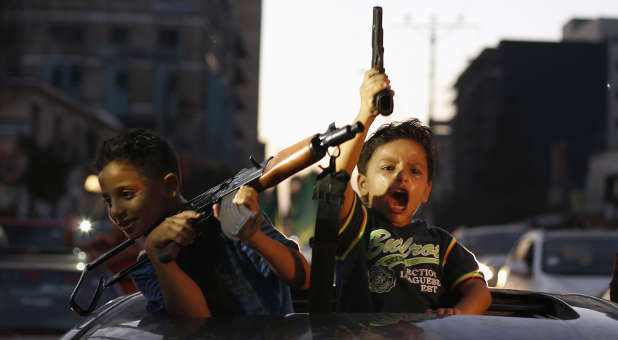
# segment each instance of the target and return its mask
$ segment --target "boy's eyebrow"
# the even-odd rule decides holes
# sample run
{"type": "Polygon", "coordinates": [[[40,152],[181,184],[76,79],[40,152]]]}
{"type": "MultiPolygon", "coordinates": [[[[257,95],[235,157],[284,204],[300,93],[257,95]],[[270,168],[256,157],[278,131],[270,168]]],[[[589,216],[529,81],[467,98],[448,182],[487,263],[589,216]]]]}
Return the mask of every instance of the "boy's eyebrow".
{"type": "Polygon", "coordinates": [[[123,191],[123,190],[130,189],[134,190],[134,187],[130,185],[119,185],[113,189],[114,192],[118,192],[119,193],[123,191]]]}
{"type": "MultiPolygon", "coordinates": [[[[378,159],[379,162],[397,162],[398,160],[397,156],[385,155],[378,159]]],[[[417,165],[422,166],[426,164],[421,161],[414,161],[406,163],[409,165],[417,165]]]]}
{"type": "MultiPolygon", "coordinates": [[[[119,193],[128,188],[133,188],[129,185],[121,185],[116,187],[111,190],[113,192],[119,193]]],[[[109,194],[103,193],[100,195],[104,197],[109,196],[109,194]]]]}
{"type": "Polygon", "coordinates": [[[387,161],[392,162],[397,160],[397,157],[389,155],[384,155],[378,159],[380,160],[378,161],[387,161]]]}

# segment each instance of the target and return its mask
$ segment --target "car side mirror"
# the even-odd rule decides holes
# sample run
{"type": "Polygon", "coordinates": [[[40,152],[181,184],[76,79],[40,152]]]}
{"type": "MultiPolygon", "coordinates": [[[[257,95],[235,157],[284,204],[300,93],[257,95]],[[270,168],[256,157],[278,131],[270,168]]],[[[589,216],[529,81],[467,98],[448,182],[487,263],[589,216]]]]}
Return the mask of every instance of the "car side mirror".
{"type": "Polygon", "coordinates": [[[528,276],[531,274],[530,269],[526,263],[522,261],[516,261],[518,262],[513,262],[510,266],[510,271],[511,275],[528,276]]]}

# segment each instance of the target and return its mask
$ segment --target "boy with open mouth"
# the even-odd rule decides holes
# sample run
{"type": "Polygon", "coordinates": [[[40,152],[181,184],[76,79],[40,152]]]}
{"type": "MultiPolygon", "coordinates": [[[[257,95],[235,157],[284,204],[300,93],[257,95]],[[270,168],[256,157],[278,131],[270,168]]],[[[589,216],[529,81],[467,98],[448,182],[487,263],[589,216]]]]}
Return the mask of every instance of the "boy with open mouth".
{"type": "Polygon", "coordinates": [[[360,90],[361,108],[356,120],[365,126],[364,131],[341,146],[341,153],[337,161],[337,170],[345,170],[349,175],[358,164],[357,195],[348,183],[341,208],[336,267],[337,310],[343,312],[434,312],[440,314],[482,314],[491,305],[491,296],[473,255],[442,228],[428,227],[425,221],[413,219],[420,205],[427,202],[431,191],[436,149],[432,131],[415,119],[383,125],[363,144],[369,128],[378,113],[374,104],[375,95],[385,89],[391,89],[388,77],[374,68],[366,73],[360,90]]]}

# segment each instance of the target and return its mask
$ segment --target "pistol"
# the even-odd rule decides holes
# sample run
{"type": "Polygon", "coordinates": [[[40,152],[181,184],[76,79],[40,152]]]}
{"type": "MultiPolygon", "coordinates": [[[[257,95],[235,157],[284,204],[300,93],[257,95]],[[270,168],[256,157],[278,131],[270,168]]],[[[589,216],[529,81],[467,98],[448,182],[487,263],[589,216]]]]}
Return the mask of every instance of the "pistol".
{"type": "MultiPolygon", "coordinates": [[[[373,9],[372,43],[372,68],[377,68],[380,73],[384,73],[385,71],[383,61],[383,56],[384,52],[383,43],[382,12],[382,8],[376,5],[373,9]]],[[[374,101],[377,111],[381,114],[387,116],[393,112],[393,91],[386,89],[375,95],[374,101]]]]}

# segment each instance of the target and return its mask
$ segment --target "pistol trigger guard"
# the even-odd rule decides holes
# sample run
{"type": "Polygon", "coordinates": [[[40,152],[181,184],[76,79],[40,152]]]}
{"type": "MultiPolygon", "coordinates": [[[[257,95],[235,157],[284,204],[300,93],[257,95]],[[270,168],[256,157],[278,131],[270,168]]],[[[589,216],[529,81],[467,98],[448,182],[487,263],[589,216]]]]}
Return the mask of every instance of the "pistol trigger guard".
{"type": "Polygon", "coordinates": [[[340,155],[341,154],[340,147],[341,146],[337,145],[332,148],[335,150],[336,150],[336,154],[334,153],[331,154],[330,149],[330,147],[327,151],[328,156],[330,156],[332,158],[338,158],[340,155]]]}

